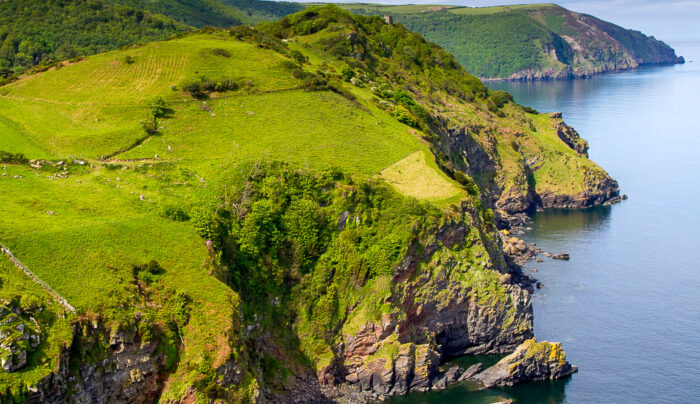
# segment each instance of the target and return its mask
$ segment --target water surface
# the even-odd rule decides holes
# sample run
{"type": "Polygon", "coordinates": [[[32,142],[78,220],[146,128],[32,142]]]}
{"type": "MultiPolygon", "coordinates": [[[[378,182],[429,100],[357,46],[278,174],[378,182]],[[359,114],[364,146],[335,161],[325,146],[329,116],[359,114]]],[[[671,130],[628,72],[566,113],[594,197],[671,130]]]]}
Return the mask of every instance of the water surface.
{"type": "MultiPolygon", "coordinates": [[[[537,268],[536,277],[547,286],[534,294],[535,333],[538,338],[563,342],[569,360],[580,367],[579,373],[564,381],[526,384],[512,388],[474,392],[471,385],[459,385],[442,392],[412,395],[392,402],[411,403],[486,403],[509,397],[519,403],[697,403],[700,383],[700,233],[700,62],[664,67],[647,67],[631,72],[603,75],[584,80],[526,83],[492,83],[491,87],[511,92],[517,102],[544,111],[562,111],[564,117],[590,144],[590,156],[613,176],[630,199],[613,207],[584,210],[560,210],[533,215],[533,230],[525,235],[526,240],[554,253],[567,252],[571,254],[570,262],[554,261],[546,258],[544,263],[530,263],[527,268],[537,268]]],[[[672,43],[687,60],[700,60],[700,43],[672,43]]]]}

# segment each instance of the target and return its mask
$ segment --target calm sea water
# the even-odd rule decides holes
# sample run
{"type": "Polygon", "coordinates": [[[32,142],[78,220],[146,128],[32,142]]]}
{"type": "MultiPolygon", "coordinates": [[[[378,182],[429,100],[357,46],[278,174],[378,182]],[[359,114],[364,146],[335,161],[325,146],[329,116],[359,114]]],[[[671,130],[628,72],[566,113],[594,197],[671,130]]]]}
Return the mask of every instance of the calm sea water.
{"type": "Polygon", "coordinates": [[[469,384],[458,385],[443,392],[410,395],[393,403],[488,403],[504,397],[523,403],[700,403],[700,197],[700,43],[673,43],[678,53],[695,62],[676,66],[642,68],[633,72],[604,75],[585,80],[532,83],[497,83],[490,86],[511,92],[519,103],[544,111],[562,111],[567,122],[575,127],[590,144],[590,156],[620,182],[621,190],[631,198],[617,206],[585,210],[544,212],[533,216],[533,229],[524,238],[553,253],[566,252],[572,254],[569,262],[547,260],[543,263],[531,263],[526,267],[539,269],[535,276],[547,286],[534,294],[535,334],[539,339],[562,341],[569,360],[580,367],[579,373],[564,381],[526,384],[507,389],[477,391],[469,384]]]}

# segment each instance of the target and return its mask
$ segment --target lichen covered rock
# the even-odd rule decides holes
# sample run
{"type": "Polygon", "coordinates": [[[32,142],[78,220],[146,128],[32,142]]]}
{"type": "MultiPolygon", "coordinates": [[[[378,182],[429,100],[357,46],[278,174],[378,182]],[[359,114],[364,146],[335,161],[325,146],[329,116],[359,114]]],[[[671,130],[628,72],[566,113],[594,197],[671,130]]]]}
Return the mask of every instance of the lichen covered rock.
{"type": "Polygon", "coordinates": [[[0,304],[0,364],[4,372],[14,372],[21,369],[27,365],[27,354],[41,343],[40,328],[37,322],[31,317],[31,313],[28,313],[18,306],[8,301],[2,301],[0,304]]]}
{"type": "Polygon", "coordinates": [[[526,341],[522,344],[511,354],[507,356],[493,366],[476,375],[471,379],[481,383],[488,388],[496,386],[511,386],[515,384],[529,381],[552,380],[569,376],[577,371],[578,367],[569,363],[560,343],[553,343],[545,341],[537,342],[534,338],[526,341]]]}

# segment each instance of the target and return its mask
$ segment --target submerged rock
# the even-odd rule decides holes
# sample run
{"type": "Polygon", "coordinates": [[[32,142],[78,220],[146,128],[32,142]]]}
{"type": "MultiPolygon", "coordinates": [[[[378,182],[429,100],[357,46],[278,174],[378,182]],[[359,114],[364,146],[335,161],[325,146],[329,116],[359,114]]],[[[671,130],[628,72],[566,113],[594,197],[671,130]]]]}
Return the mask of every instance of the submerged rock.
{"type": "Polygon", "coordinates": [[[477,363],[473,365],[472,365],[464,371],[461,375],[458,380],[459,382],[467,380],[471,380],[476,374],[480,373],[483,369],[483,365],[481,363],[477,363]]]}
{"type": "Polygon", "coordinates": [[[560,343],[551,343],[546,341],[538,342],[534,338],[526,341],[522,344],[511,354],[507,356],[493,366],[476,375],[471,379],[479,382],[486,388],[497,386],[511,386],[515,384],[529,381],[552,380],[569,376],[577,371],[578,367],[569,363],[560,343]]]}
{"type": "Polygon", "coordinates": [[[567,262],[570,258],[570,255],[567,253],[561,253],[559,254],[553,255],[552,259],[563,260],[567,260],[567,262]]]}

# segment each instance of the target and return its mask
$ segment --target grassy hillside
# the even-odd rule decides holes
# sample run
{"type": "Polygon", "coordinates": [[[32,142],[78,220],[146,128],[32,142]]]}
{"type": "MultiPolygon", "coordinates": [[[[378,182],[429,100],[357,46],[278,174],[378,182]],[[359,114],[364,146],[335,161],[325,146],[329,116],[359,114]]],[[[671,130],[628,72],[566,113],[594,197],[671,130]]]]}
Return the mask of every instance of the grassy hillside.
{"type": "Polygon", "coordinates": [[[634,68],[641,64],[674,63],[682,61],[667,44],[636,31],[628,30],[588,15],[578,14],[552,4],[503,6],[478,8],[451,6],[389,6],[358,4],[345,4],[344,8],[364,15],[385,14],[391,15],[410,29],[441,45],[454,54],[467,71],[484,78],[532,79],[578,77],[607,71],[634,68]]]}
{"type": "MultiPolygon", "coordinates": [[[[189,217],[196,208],[211,206],[224,189],[242,184],[254,161],[284,160],[315,171],[335,167],[362,176],[369,177],[420,150],[428,151],[411,129],[374,105],[328,91],[306,91],[303,80],[292,76],[297,66],[288,56],[289,50],[274,51],[247,37],[240,41],[226,31],[215,31],[89,57],[79,62],[25,77],[0,89],[3,131],[0,140],[0,150],[23,154],[32,159],[52,159],[41,168],[4,164],[0,178],[1,199],[9,218],[0,224],[0,239],[29,267],[81,312],[110,313],[117,318],[128,315],[111,307],[129,281],[132,266],[155,259],[165,271],[158,279],[166,288],[186,293],[194,302],[190,323],[182,332],[187,347],[177,382],[169,385],[167,394],[179,397],[194,379],[213,376],[196,370],[198,364],[230,346],[206,347],[209,342],[237,334],[232,318],[237,294],[217,279],[217,266],[191,222],[178,222],[178,211],[189,217]],[[173,112],[159,120],[158,133],[148,137],[140,123],[149,117],[149,102],[159,95],[173,112]],[[192,97],[184,88],[193,83],[229,81],[242,84],[236,91],[214,92],[204,99],[192,97]],[[107,161],[99,160],[104,155],[114,155],[107,161]]],[[[466,192],[424,160],[418,168],[439,179],[449,190],[427,195],[432,201],[457,200],[466,192]]],[[[367,88],[357,96],[370,98],[367,88]]]]}
{"type": "MultiPolygon", "coordinates": [[[[163,401],[189,398],[240,401],[294,387],[298,375],[310,374],[313,382],[344,360],[335,347],[368,325],[388,317],[402,322],[411,316],[409,298],[421,304],[441,299],[437,307],[446,310],[444,281],[457,291],[501,333],[527,334],[532,328],[506,271],[490,206],[536,193],[560,195],[595,191],[595,178],[610,178],[583,154],[570,148],[557,133],[560,121],[514,104],[506,93],[492,92],[462,69],[452,55],[401,26],[385,24],[384,19],[356,16],[332,6],[310,9],[254,29],[242,26],[227,30],[205,29],[172,39],[107,52],[32,75],[0,87],[0,204],[4,207],[0,241],[74,307],[83,321],[96,318],[156,343],[163,401]],[[396,274],[407,260],[415,260],[415,276],[396,274]],[[472,159],[471,147],[483,150],[484,165],[472,159]],[[458,265],[446,275],[444,262],[458,265]]],[[[368,360],[395,359],[401,345],[395,334],[368,360]]],[[[6,388],[17,389],[31,380],[20,372],[0,380],[6,388]]],[[[414,324],[411,338],[420,342],[434,335],[414,324]]],[[[89,340],[91,334],[83,330],[76,338],[89,340]]],[[[424,342],[416,343],[411,349],[428,349],[424,342]]]]}
{"type": "Polygon", "coordinates": [[[227,0],[223,1],[207,0],[79,0],[71,1],[49,0],[40,2],[28,0],[13,0],[0,3],[0,79],[22,72],[37,65],[49,65],[53,62],[113,50],[125,45],[155,41],[199,27],[207,26],[228,27],[245,23],[252,24],[265,20],[276,19],[299,10],[303,7],[292,3],[252,0],[227,0]]]}

